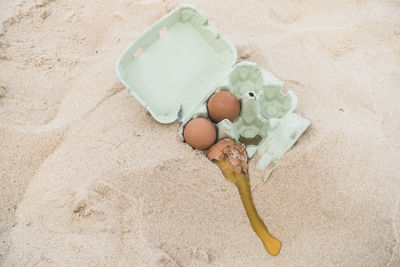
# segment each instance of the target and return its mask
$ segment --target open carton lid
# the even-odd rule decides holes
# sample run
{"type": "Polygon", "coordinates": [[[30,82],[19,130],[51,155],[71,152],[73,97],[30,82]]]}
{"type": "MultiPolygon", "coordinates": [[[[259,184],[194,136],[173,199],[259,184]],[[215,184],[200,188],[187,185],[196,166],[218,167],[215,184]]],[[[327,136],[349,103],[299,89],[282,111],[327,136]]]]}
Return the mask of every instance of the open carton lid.
{"type": "Polygon", "coordinates": [[[227,76],[236,60],[237,54],[235,47],[229,40],[219,34],[216,28],[208,22],[208,18],[203,12],[193,5],[183,5],[169,13],[154,24],[126,49],[117,62],[116,71],[121,81],[128,87],[130,92],[152,115],[159,123],[170,123],[176,120],[184,120],[190,118],[196,108],[212,94],[218,81],[227,76]]]}

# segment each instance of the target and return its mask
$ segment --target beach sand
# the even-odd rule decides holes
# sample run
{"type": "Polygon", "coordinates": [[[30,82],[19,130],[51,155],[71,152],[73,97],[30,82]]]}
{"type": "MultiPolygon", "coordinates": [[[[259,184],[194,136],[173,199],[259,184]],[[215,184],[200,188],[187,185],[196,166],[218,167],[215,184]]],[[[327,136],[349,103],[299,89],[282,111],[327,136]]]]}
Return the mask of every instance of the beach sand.
{"type": "Polygon", "coordinates": [[[227,182],[216,165],[207,160],[203,152],[193,150],[178,137],[178,123],[158,124],[118,80],[114,68],[117,58],[129,44],[158,19],[186,1],[96,1],[58,0],[14,1],[0,0],[0,266],[58,265],[63,266],[128,265],[141,266],[400,266],[400,1],[208,1],[191,2],[204,10],[213,24],[237,46],[238,61],[251,60],[269,70],[284,82],[284,88],[293,90],[298,97],[297,113],[311,121],[311,126],[292,149],[277,162],[267,182],[263,181],[265,173],[256,169],[254,161],[250,161],[250,178],[256,205],[271,233],[283,242],[281,253],[276,257],[270,256],[251,228],[234,185],[227,182]]]}

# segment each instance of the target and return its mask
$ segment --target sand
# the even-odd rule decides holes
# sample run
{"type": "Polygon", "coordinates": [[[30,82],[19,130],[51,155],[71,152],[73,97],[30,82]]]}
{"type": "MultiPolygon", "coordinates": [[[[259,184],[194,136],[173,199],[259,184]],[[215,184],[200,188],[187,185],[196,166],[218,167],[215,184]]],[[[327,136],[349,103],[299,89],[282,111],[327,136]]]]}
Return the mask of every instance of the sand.
{"type": "Polygon", "coordinates": [[[311,126],[294,147],[277,162],[268,181],[263,181],[265,173],[256,169],[252,160],[249,171],[256,205],[271,233],[282,241],[283,246],[279,257],[270,257],[250,227],[235,186],[225,181],[217,166],[208,161],[204,154],[184,144],[178,135],[178,123],[163,125],[156,122],[118,80],[114,68],[117,59],[127,45],[159,18],[186,1],[126,1],[0,0],[0,266],[60,265],[159,266],[400,266],[400,71],[400,3],[396,1],[208,1],[192,1],[208,14],[211,22],[237,46],[239,60],[254,61],[279,77],[299,97],[297,113],[311,120],[311,126]]]}

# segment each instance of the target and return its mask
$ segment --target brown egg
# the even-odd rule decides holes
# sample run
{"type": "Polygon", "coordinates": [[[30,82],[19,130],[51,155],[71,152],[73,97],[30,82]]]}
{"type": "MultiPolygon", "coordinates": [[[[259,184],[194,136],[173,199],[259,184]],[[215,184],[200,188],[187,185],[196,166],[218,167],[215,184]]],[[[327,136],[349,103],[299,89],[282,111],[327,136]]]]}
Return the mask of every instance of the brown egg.
{"type": "Polygon", "coordinates": [[[215,143],[217,134],[215,125],[209,120],[204,118],[197,118],[192,120],[187,123],[184,129],[184,137],[185,141],[195,149],[204,150],[208,148],[215,143]]]}
{"type": "Polygon", "coordinates": [[[211,96],[208,102],[207,106],[209,115],[212,120],[217,123],[224,119],[228,119],[233,122],[236,119],[240,112],[240,103],[235,95],[227,91],[221,91],[211,96]]]}

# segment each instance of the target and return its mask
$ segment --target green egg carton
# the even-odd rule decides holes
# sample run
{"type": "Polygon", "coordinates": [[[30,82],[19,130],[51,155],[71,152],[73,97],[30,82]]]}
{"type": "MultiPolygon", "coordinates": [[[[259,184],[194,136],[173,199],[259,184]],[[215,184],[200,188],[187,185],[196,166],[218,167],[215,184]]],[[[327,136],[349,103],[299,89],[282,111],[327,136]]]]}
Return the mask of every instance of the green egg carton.
{"type": "Polygon", "coordinates": [[[134,97],[150,112],[154,119],[161,123],[170,123],[177,120],[182,122],[178,132],[182,136],[184,126],[190,120],[197,117],[209,118],[206,105],[209,97],[217,91],[226,90],[236,95],[241,100],[241,113],[235,121],[224,120],[217,124],[218,134],[218,139],[228,137],[245,144],[249,158],[258,153],[260,159],[257,164],[257,168],[264,168],[281,157],[297,140],[309,125],[309,121],[293,113],[297,103],[296,95],[290,90],[285,95],[282,91],[282,82],[269,72],[252,62],[242,62],[235,65],[237,54],[235,47],[229,40],[219,34],[216,28],[210,24],[206,15],[194,5],[183,5],[169,13],[153,25],[136,40],[128,46],[117,62],[116,69],[118,76],[134,97]]]}

